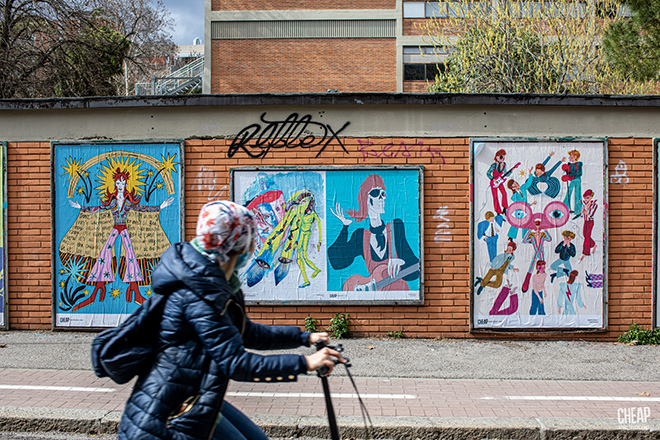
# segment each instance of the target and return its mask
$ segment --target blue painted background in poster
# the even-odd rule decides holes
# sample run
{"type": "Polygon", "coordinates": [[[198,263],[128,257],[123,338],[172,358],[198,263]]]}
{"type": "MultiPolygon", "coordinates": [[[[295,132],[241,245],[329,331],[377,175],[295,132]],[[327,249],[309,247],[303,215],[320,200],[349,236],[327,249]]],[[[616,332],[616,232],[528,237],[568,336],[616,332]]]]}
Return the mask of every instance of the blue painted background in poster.
{"type": "Polygon", "coordinates": [[[154,144],[102,144],[54,145],[54,205],[56,253],[55,264],[57,325],[74,326],[99,326],[118,325],[118,320],[132,312],[152,293],[150,287],[151,273],[164,249],[181,239],[180,173],[181,147],[178,143],[154,144]],[[108,320],[102,316],[120,317],[108,320]]]}
{"type": "Polygon", "coordinates": [[[331,171],[326,174],[327,202],[328,276],[328,291],[348,290],[345,285],[352,277],[373,278],[373,268],[386,269],[391,250],[400,261],[399,274],[406,270],[409,275],[378,290],[419,290],[420,210],[419,200],[420,192],[419,171],[415,169],[409,170],[370,170],[331,171]],[[390,243],[400,243],[393,250],[390,243]],[[367,266],[371,266],[371,273],[367,266]]]}

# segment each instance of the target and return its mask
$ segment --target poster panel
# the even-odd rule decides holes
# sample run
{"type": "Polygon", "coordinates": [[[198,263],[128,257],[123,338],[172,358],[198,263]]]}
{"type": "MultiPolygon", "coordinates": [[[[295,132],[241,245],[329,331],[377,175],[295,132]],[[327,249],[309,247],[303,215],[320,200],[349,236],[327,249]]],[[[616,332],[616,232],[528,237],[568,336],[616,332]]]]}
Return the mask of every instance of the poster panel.
{"type": "Polygon", "coordinates": [[[472,329],[603,329],[605,325],[606,228],[607,194],[604,160],[607,150],[603,141],[476,141],[472,141],[473,180],[472,229],[472,329]]]}
{"type": "Polygon", "coordinates": [[[654,143],[655,148],[653,149],[654,172],[654,223],[653,221],[655,235],[654,244],[653,260],[654,270],[653,295],[654,312],[653,315],[653,324],[655,328],[660,328],[660,296],[658,292],[660,285],[660,257],[657,255],[660,250],[660,236],[658,226],[660,211],[658,193],[659,195],[660,169],[658,165],[658,149],[660,146],[660,140],[656,139],[654,143]]]}
{"type": "Polygon", "coordinates": [[[6,223],[5,207],[6,175],[6,165],[5,161],[6,155],[6,143],[3,141],[0,145],[0,163],[2,166],[0,182],[0,205],[2,208],[0,211],[0,292],[0,328],[7,328],[7,296],[5,287],[7,284],[5,281],[5,275],[7,272],[5,269],[7,261],[4,254],[6,247],[6,223]]]}
{"type": "Polygon", "coordinates": [[[101,327],[116,326],[145,301],[151,294],[151,274],[161,255],[171,244],[181,240],[182,144],[174,143],[133,143],[53,144],[53,201],[54,247],[57,251],[53,257],[54,278],[54,314],[56,327],[101,327]]]}
{"type": "Polygon", "coordinates": [[[420,275],[421,235],[420,208],[421,169],[417,167],[357,169],[240,169],[232,170],[233,198],[253,211],[258,225],[258,235],[255,239],[255,251],[241,273],[246,301],[253,303],[291,304],[300,303],[418,303],[422,301],[422,279],[420,275]]]}

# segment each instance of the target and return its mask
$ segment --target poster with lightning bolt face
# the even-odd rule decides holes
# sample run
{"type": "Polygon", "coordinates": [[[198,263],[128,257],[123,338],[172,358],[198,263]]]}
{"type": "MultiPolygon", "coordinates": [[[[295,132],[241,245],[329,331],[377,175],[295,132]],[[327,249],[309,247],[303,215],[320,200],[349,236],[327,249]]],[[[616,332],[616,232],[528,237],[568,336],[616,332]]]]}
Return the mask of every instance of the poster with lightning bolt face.
{"type": "Polygon", "coordinates": [[[73,328],[79,327],[90,328],[117,326],[151,295],[151,274],[162,254],[171,244],[181,240],[182,145],[178,143],[99,143],[95,144],[53,144],[53,217],[55,249],[53,258],[54,280],[54,318],[56,327],[73,328]]]}
{"type": "Polygon", "coordinates": [[[535,141],[473,140],[472,145],[472,304],[474,329],[602,329],[606,326],[607,184],[605,169],[606,146],[603,140],[564,141],[535,141]]]}

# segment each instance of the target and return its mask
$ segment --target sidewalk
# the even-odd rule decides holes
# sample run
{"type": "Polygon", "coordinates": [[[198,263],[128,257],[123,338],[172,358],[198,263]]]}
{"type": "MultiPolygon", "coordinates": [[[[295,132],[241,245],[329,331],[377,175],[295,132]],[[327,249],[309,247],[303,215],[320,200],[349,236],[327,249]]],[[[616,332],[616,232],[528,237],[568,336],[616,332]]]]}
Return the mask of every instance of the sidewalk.
{"type": "MultiPolygon", "coordinates": [[[[660,439],[660,347],[632,347],[607,343],[563,342],[488,342],[457,340],[399,340],[353,339],[343,341],[346,356],[352,360],[351,371],[374,424],[377,438],[388,439],[442,438],[463,439],[608,439],[660,439]]],[[[0,332],[0,369],[0,430],[26,431],[47,430],[98,433],[116,432],[117,424],[131,387],[95,377],[89,367],[89,345],[94,334],[0,332]]],[[[292,384],[231,382],[227,399],[252,417],[274,437],[328,437],[322,388],[318,377],[309,375],[292,384]]],[[[341,368],[329,380],[334,405],[343,438],[364,438],[362,416],[350,381],[341,368]]]]}

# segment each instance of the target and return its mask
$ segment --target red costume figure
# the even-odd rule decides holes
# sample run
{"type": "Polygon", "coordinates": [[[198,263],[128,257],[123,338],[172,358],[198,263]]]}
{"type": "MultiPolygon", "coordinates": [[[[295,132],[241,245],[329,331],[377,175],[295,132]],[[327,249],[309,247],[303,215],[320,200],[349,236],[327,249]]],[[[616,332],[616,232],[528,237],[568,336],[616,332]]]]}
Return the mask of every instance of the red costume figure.
{"type": "Polygon", "coordinates": [[[506,154],[505,149],[501,149],[496,152],[494,159],[494,162],[487,171],[487,175],[490,180],[491,191],[493,198],[494,208],[497,214],[502,214],[508,207],[508,202],[504,184],[506,180],[507,170],[506,162],[504,161],[506,154]],[[502,200],[501,206],[498,198],[498,190],[501,196],[502,200]]]}

